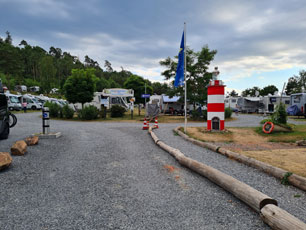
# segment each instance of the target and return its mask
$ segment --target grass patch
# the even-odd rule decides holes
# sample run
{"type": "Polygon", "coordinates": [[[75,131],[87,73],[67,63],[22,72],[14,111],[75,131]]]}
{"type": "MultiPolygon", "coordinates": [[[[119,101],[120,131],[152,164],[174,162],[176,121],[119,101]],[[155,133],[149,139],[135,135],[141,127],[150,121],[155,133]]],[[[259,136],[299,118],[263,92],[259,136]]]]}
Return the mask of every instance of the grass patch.
{"type": "MultiPolygon", "coordinates": [[[[40,112],[42,111],[40,110],[35,110],[27,109],[26,113],[40,112]]],[[[11,113],[16,114],[24,113],[24,111],[23,110],[17,111],[13,110],[15,111],[10,111],[11,113]]]]}
{"type": "Polygon", "coordinates": [[[292,131],[290,132],[273,132],[270,134],[266,134],[262,131],[262,127],[259,127],[253,129],[260,135],[264,137],[267,137],[270,142],[279,142],[292,143],[297,141],[298,140],[302,140],[306,139],[306,125],[290,125],[292,129],[292,131]]]}
{"type": "Polygon", "coordinates": [[[281,184],[285,185],[289,185],[290,184],[288,178],[294,173],[290,172],[287,172],[283,177],[281,181],[281,184]]]}

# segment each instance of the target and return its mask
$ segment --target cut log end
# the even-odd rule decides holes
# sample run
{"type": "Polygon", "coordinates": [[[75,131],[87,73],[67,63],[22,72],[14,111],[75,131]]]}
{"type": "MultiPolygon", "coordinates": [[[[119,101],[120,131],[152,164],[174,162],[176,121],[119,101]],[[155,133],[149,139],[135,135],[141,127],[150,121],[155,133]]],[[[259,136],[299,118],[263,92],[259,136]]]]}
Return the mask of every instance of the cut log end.
{"type": "Polygon", "coordinates": [[[277,201],[271,198],[268,198],[264,199],[260,202],[259,207],[260,205],[260,210],[265,206],[269,204],[274,204],[272,205],[278,206],[278,205],[277,201]]]}

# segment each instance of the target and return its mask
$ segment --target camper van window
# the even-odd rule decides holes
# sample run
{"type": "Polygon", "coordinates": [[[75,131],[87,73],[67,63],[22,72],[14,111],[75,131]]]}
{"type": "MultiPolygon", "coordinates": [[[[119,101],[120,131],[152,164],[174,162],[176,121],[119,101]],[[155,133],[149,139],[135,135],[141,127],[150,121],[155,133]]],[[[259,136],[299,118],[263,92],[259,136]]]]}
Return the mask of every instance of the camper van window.
{"type": "Polygon", "coordinates": [[[111,98],[112,105],[113,104],[118,104],[118,98],[111,98]]]}
{"type": "Polygon", "coordinates": [[[236,103],[236,99],[232,99],[231,101],[232,103],[236,103]]]}
{"type": "Polygon", "coordinates": [[[276,102],[276,97],[271,97],[270,100],[271,103],[276,102]]]}
{"type": "Polygon", "coordinates": [[[301,99],[301,95],[295,95],[297,96],[293,96],[293,102],[296,103],[300,103],[301,99]]]}
{"type": "Polygon", "coordinates": [[[285,104],[290,104],[290,100],[285,100],[285,104]]]}
{"type": "Polygon", "coordinates": [[[19,101],[17,97],[9,96],[10,101],[13,103],[19,103],[19,101]]]}
{"type": "Polygon", "coordinates": [[[26,101],[28,103],[33,103],[33,101],[29,98],[27,98],[26,101]]]}

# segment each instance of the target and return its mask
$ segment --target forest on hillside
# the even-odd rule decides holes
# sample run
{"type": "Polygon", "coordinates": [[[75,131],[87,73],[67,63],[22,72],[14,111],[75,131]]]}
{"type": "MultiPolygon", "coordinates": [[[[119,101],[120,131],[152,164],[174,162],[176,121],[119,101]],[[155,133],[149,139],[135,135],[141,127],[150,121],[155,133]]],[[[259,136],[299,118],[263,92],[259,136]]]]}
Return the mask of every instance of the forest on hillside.
{"type": "Polygon", "coordinates": [[[29,44],[26,40],[22,40],[17,47],[12,44],[13,39],[10,33],[6,32],[6,38],[0,38],[0,77],[2,83],[10,89],[14,89],[15,85],[26,85],[27,87],[36,86],[40,86],[40,93],[49,93],[52,88],[57,88],[62,89],[66,80],[71,74],[72,69],[82,69],[95,68],[96,84],[96,91],[101,91],[105,88],[123,88],[134,87],[138,90],[144,92],[146,87],[148,93],[152,93],[160,94],[165,93],[169,90],[169,86],[166,83],[162,84],[158,82],[152,82],[140,76],[135,75],[121,67],[121,71],[116,71],[113,69],[110,61],[106,60],[105,61],[103,69],[98,62],[86,55],[83,62],[76,56],[64,51],[60,48],[50,47],[48,52],[41,47],[29,44]]]}

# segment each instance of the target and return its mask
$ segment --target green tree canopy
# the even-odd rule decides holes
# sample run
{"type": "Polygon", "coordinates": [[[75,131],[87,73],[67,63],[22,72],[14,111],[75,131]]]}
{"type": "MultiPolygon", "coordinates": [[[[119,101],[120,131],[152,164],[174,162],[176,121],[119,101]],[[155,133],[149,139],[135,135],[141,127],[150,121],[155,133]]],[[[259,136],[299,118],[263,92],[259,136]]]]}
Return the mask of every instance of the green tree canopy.
{"type": "MultiPolygon", "coordinates": [[[[141,98],[141,94],[144,94],[145,92],[145,86],[146,80],[143,78],[139,76],[135,75],[131,75],[126,81],[123,86],[127,89],[133,89],[134,91],[134,95],[136,99],[136,103],[140,103],[141,102],[145,100],[141,98]]],[[[152,94],[153,90],[151,86],[147,85],[146,88],[146,93],[148,94],[152,94]]]]}
{"type": "Polygon", "coordinates": [[[70,103],[81,103],[83,108],[84,103],[89,102],[91,102],[94,96],[95,88],[95,80],[96,76],[94,75],[95,71],[95,69],[91,68],[89,69],[74,69],[72,70],[72,74],[66,81],[64,85],[64,92],[65,96],[70,103]]]}
{"type": "Polygon", "coordinates": [[[46,56],[42,58],[39,66],[39,70],[42,78],[41,83],[41,87],[43,92],[45,92],[49,93],[51,89],[54,85],[51,83],[54,81],[56,74],[57,69],[56,69],[54,65],[52,56],[46,56]]]}
{"type": "Polygon", "coordinates": [[[238,95],[238,93],[234,90],[233,90],[228,94],[233,97],[237,97],[238,95]]]}
{"type": "Polygon", "coordinates": [[[261,89],[258,87],[256,86],[252,88],[247,88],[246,90],[242,91],[241,95],[244,97],[250,96],[252,97],[256,96],[256,92],[258,92],[260,94],[261,89]]]}
{"type": "Polygon", "coordinates": [[[265,96],[269,94],[274,95],[275,92],[279,90],[278,89],[276,86],[272,85],[269,85],[265,87],[261,90],[260,89],[260,94],[261,96],[265,96]]]}
{"type": "Polygon", "coordinates": [[[286,88],[286,94],[289,95],[294,93],[298,93],[302,92],[302,88],[306,89],[306,72],[305,70],[301,70],[299,73],[299,76],[294,75],[294,76],[289,78],[286,88]]]}
{"type": "MultiPolygon", "coordinates": [[[[212,75],[208,70],[210,64],[217,52],[216,50],[210,50],[206,44],[198,53],[187,47],[186,52],[186,76],[187,82],[187,99],[195,105],[196,102],[203,103],[207,98],[207,86],[209,82],[212,77],[212,75]]],[[[169,56],[167,59],[160,61],[160,64],[167,68],[162,74],[166,80],[173,79],[175,78],[176,71],[177,65],[177,60],[172,60],[169,56]]],[[[177,95],[181,95],[183,99],[184,91],[183,87],[177,87],[179,88],[174,88],[170,94],[170,96],[177,95]]],[[[175,58],[178,59],[177,55],[175,58]]]]}
{"type": "Polygon", "coordinates": [[[157,95],[168,94],[169,90],[170,92],[170,87],[165,83],[161,84],[160,82],[154,82],[152,83],[153,93],[157,95]]]}

